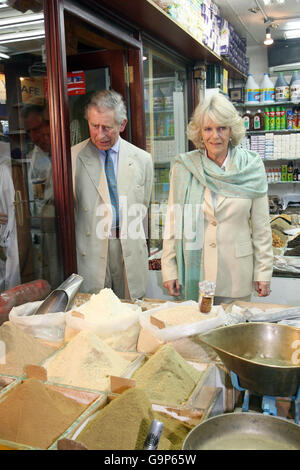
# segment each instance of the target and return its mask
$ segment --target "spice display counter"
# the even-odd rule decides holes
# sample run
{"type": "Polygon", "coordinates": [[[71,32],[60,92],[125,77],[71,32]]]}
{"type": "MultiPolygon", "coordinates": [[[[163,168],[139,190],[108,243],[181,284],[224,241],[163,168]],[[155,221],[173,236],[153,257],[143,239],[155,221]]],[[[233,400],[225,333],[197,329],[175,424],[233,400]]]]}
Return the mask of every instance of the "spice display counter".
{"type": "MultiPolygon", "coordinates": [[[[0,449],[34,450],[43,448],[53,450],[93,448],[93,443],[88,443],[87,436],[94,425],[94,437],[98,442],[100,429],[105,429],[106,442],[114,439],[115,450],[136,448],[133,442],[135,438],[139,440],[138,448],[142,448],[144,436],[153,419],[161,419],[165,424],[166,433],[161,439],[161,450],[181,449],[182,442],[189,431],[204,420],[225,413],[231,413],[237,410],[241,394],[234,386],[230,374],[217,354],[208,355],[195,353],[203,342],[197,344],[196,337],[183,338],[165,343],[140,335],[135,352],[118,352],[131,361],[131,365],[123,375],[110,377],[110,387],[105,390],[96,390],[48,381],[46,366],[47,359],[42,361],[41,365],[25,367],[23,376],[9,377],[0,376],[4,386],[0,393],[0,422],[4,423],[7,418],[12,422],[19,406],[23,406],[25,401],[22,397],[22,386],[27,386],[26,397],[30,399],[31,405],[27,414],[27,423],[23,423],[20,435],[30,435],[29,430],[34,430],[36,441],[19,442],[15,439],[0,439],[0,449]],[[32,400],[32,395],[46,403],[44,388],[63,395],[63,400],[75,401],[78,407],[76,414],[66,426],[46,439],[39,440],[40,436],[54,430],[56,412],[50,403],[46,407],[47,415],[43,415],[42,423],[35,421],[39,414],[39,404],[32,400]],[[176,382],[181,373],[186,386],[188,374],[192,367],[196,382],[187,396],[178,398],[178,402],[172,401],[181,385],[180,380],[176,382]],[[126,431],[133,418],[137,420],[145,416],[144,434],[137,436],[136,430],[126,431]],[[15,411],[11,412],[8,406],[5,413],[2,406],[6,401],[15,411]],[[150,389],[160,393],[161,399],[156,395],[151,397],[150,389]],[[148,384],[144,388],[139,386],[138,376],[143,384],[148,384]],[[151,364],[150,373],[142,367],[151,364]],[[171,380],[172,370],[177,380],[171,380]],[[174,393],[168,394],[168,386],[174,393]],[[114,426],[118,426],[118,432],[114,430],[114,426]]],[[[137,302],[144,314],[155,311],[155,307],[164,305],[164,299],[145,298],[137,302]]],[[[288,400],[277,399],[277,404],[280,417],[288,417],[288,400]]],[[[78,294],[75,300],[75,309],[79,307],[91,298],[90,294],[78,294]]],[[[245,302],[242,307],[260,307],[268,309],[280,306],[269,303],[265,305],[245,302]]],[[[56,350],[49,358],[55,357],[68,346],[66,342],[61,348],[56,350]]],[[[232,306],[224,304],[221,308],[229,312],[232,306]]],[[[68,339],[69,344],[78,336],[78,332],[68,339]]]]}

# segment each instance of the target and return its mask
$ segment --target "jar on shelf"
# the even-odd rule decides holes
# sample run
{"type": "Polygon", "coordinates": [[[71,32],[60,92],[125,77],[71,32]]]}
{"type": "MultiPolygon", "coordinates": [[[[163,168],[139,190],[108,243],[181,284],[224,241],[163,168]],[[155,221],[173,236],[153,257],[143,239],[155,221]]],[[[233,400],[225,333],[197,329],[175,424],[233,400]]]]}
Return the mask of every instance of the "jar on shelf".
{"type": "Polygon", "coordinates": [[[205,280],[206,281],[199,282],[199,309],[201,313],[208,313],[210,312],[213,305],[213,301],[215,293],[216,284],[214,282],[205,280]]]}

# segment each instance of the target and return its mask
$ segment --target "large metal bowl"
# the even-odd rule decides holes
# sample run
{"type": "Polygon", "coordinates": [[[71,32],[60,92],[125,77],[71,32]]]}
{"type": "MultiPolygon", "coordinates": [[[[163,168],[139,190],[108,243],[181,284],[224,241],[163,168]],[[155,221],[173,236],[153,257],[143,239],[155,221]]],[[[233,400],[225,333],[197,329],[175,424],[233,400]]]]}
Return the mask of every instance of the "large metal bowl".
{"type": "Polygon", "coordinates": [[[267,415],[251,413],[230,413],[216,416],[208,419],[199,424],[188,434],[183,443],[182,449],[185,450],[300,450],[300,426],[281,418],[267,415]]]}
{"type": "Polygon", "coordinates": [[[240,386],[254,393],[273,396],[291,397],[296,395],[300,382],[300,329],[291,326],[256,322],[258,323],[248,323],[219,328],[205,334],[199,335],[199,340],[215,350],[228,370],[235,372],[238,376],[240,386]]]}

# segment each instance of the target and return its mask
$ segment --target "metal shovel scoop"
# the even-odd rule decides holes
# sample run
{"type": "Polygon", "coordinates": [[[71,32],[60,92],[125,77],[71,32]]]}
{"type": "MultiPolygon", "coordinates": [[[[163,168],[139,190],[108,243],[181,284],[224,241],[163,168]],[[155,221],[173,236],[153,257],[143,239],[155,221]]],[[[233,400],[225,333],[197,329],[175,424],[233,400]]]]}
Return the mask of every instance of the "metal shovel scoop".
{"type": "Polygon", "coordinates": [[[83,281],[83,279],[80,275],[72,274],[56,289],[52,291],[38,308],[34,315],[39,315],[47,313],[62,312],[66,311],[70,309],[73,303],[75,297],[83,281]]]}

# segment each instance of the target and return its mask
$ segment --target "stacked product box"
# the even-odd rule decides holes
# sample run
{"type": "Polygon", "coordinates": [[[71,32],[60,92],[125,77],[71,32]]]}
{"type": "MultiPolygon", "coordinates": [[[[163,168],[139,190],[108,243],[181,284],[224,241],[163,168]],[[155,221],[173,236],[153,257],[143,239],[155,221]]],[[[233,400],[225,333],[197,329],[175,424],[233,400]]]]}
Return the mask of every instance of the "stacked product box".
{"type": "Polygon", "coordinates": [[[265,138],[265,159],[268,160],[273,160],[274,158],[274,134],[272,133],[266,133],[265,138]]]}
{"type": "Polygon", "coordinates": [[[202,16],[204,20],[204,30],[203,43],[213,51],[219,55],[221,54],[220,45],[220,30],[218,20],[220,12],[218,7],[215,3],[210,0],[203,0],[202,5],[202,16]]]}
{"type": "Polygon", "coordinates": [[[299,138],[297,134],[290,134],[289,137],[289,158],[294,159],[298,158],[299,156],[299,149],[300,151],[299,142],[299,138]]]}
{"type": "Polygon", "coordinates": [[[265,136],[263,135],[252,135],[250,138],[250,142],[251,150],[257,152],[261,157],[263,160],[265,157],[265,136]]]}
{"type": "Polygon", "coordinates": [[[240,143],[240,146],[245,149],[248,150],[250,150],[251,149],[250,144],[250,138],[246,136],[245,136],[240,143]]]}
{"type": "Polygon", "coordinates": [[[163,9],[196,39],[200,42],[203,42],[204,26],[204,19],[201,14],[201,10],[202,0],[181,0],[177,2],[170,2],[170,5],[163,9]]]}
{"type": "Polygon", "coordinates": [[[220,54],[225,57],[228,61],[244,74],[248,74],[249,64],[249,60],[246,56],[246,39],[240,37],[229,22],[220,16],[219,15],[217,19],[220,32],[220,54]]]}
{"type": "Polygon", "coordinates": [[[274,159],[279,159],[284,158],[283,153],[283,141],[282,137],[286,137],[280,134],[278,135],[274,135],[274,159]]]}

